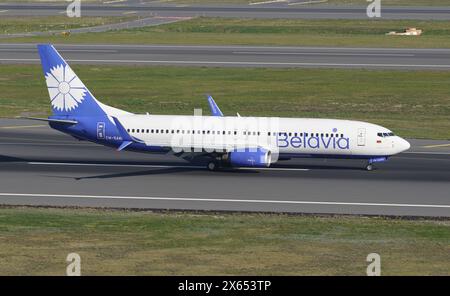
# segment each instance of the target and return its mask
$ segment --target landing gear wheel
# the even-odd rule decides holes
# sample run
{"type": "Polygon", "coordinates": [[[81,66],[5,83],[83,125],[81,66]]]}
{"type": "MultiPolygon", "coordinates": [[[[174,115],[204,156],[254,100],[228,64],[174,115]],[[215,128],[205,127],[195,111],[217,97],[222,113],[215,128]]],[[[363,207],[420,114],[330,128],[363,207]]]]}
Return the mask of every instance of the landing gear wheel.
{"type": "Polygon", "coordinates": [[[368,164],[366,167],[367,172],[368,171],[372,171],[374,169],[372,164],[368,164]]]}
{"type": "Polygon", "coordinates": [[[216,162],[214,161],[210,161],[209,163],[208,161],[207,168],[209,171],[213,171],[217,170],[218,166],[216,162]]]}

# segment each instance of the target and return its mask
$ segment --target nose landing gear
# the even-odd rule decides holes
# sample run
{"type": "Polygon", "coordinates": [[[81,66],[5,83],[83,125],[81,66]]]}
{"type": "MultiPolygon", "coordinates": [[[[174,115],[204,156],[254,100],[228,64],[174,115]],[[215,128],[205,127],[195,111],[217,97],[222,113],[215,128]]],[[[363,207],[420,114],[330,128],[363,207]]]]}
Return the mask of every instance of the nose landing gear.
{"type": "Polygon", "coordinates": [[[381,157],[376,157],[368,159],[368,160],[367,164],[365,168],[367,171],[371,171],[375,169],[373,164],[379,162],[383,162],[387,160],[389,158],[386,156],[379,156],[381,157]]]}

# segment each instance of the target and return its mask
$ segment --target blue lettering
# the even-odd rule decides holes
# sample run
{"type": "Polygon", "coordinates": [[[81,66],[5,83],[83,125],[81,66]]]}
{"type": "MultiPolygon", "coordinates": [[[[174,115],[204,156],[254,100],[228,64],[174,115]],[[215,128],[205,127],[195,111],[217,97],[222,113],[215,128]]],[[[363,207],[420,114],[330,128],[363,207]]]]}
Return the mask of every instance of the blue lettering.
{"type": "Polygon", "coordinates": [[[295,136],[289,137],[287,133],[281,133],[277,135],[277,143],[278,147],[285,148],[289,146],[296,148],[310,148],[315,149],[319,148],[323,145],[324,149],[349,149],[349,138],[325,137],[319,137],[312,135],[311,137],[307,137],[305,132],[302,136],[295,136]]]}
{"type": "Polygon", "coordinates": [[[302,139],[299,137],[295,136],[291,138],[290,143],[293,148],[300,148],[302,145],[302,139]]]}
{"type": "Polygon", "coordinates": [[[308,139],[308,143],[307,141],[309,147],[312,148],[319,148],[319,141],[318,137],[312,137],[308,139]],[[310,142],[312,142],[313,139],[315,141],[314,145],[310,142]]]}
{"type": "Polygon", "coordinates": [[[288,141],[288,137],[287,134],[278,134],[277,137],[278,147],[279,147],[283,148],[288,147],[289,143],[288,141]],[[280,142],[284,142],[285,143],[284,145],[280,145],[280,142]],[[284,136],[284,139],[279,138],[281,137],[284,136]]]}
{"type": "Polygon", "coordinates": [[[339,138],[337,142],[338,147],[341,149],[349,149],[349,138],[339,138]],[[345,143],[342,143],[343,142],[345,143]]]}
{"type": "Polygon", "coordinates": [[[330,144],[331,140],[331,138],[328,138],[328,140],[326,143],[325,138],[322,137],[321,139],[322,143],[326,149],[327,148],[328,148],[330,144]]]}

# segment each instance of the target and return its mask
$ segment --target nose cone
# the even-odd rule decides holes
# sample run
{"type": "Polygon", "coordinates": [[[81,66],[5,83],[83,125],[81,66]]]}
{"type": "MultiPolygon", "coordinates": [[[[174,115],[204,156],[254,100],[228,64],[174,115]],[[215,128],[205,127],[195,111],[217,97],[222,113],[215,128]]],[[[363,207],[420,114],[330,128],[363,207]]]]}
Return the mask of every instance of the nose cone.
{"type": "Polygon", "coordinates": [[[409,142],[402,138],[399,138],[398,145],[400,152],[403,152],[409,150],[411,146],[409,142]]]}

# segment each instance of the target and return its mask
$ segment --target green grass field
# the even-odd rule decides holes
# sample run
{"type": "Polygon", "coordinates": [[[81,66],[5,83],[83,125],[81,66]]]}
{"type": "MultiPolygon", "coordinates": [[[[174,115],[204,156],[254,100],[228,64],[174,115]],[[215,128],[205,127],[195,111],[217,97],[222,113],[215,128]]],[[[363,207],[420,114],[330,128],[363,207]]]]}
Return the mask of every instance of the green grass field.
{"type": "Polygon", "coordinates": [[[76,28],[90,27],[127,21],[137,18],[135,17],[93,17],[69,18],[65,16],[41,17],[30,17],[22,18],[7,16],[2,16],[0,19],[0,35],[18,33],[39,32],[43,32],[64,30],[68,30],[76,28]]]}
{"type": "Polygon", "coordinates": [[[195,19],[157,26],[97,33],[72,34],[68,37],[58,35],[54,36],[44,36],[0,39],[0,42],[41,42],[60,43],[151,44],[197,44],[226,45],[230,44],[243,45],[316,46],[395,47],[418,48],[450,48],[450,21],[389,20],[322,20],[256,19],[208,18],[199,17],[195,19]],[[421,37],[404,36],[386,36],[385,33],[392,31],[402,31],[407,27],[415,27],[425,30],[421,37]]]}
{"type": "Polygon", "coordinates": [[[64,275],[67,266],[65,260],[68,253],[75,252],[81,256],[81,272],[85,275],[110,275],[114,274],[143,275],[359,275],[365,275],[367,265],[366,258],[369,253],[378,253],[381,257],[381,275],[450,275],[450,221],[407,220],[355,217],[323,217],[256,214],[220,214],[162,213],[75,209],[0,208],[0,275],[64,275]]]}
{"type": "MultiPolygon", "coordinates": [[[[228,115],[235,115],[237,111],[244,116],[323,117],[363,120],[384,125],[403,137],[445,139],[450,139],[450,71],[398,71],[376,70],[313,69],[223,68],[185,67],[173,67],[165,66],[155,67],[74,65],[74,69],[80,77],[98,99],[110,105],[137,113],[172,114],[193,114],[193,109],[202,107],[205,113],[209,113],[204,94],[211,93],[224,113],[228,115]]],[[[33,115],[45,116],[51,110],[44,79],[39,65],[1,65],[0,70],[0,116],[33,115]]]]}

